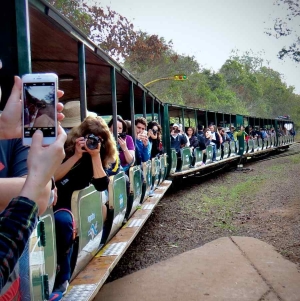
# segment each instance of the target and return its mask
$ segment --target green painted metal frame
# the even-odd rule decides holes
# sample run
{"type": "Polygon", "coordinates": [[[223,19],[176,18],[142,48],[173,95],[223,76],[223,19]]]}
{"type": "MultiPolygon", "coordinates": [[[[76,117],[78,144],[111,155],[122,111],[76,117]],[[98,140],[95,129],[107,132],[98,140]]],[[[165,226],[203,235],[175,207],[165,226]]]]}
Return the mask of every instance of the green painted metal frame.
{"type": "Polygon", "coordinates": [[[86,89],[86,77],[85,58],[85,46],[82,42],[78,42],[78,68],[80,84],[80,105],[81,121],[83,121],[86,117],[87,102],[86,89]]]}
{"type": "Polygon", "coordinates": [[[146,93],[147,92],[143,91],[142,101],[143,107],[142,106],[143,112],[143,117],[146,118],[147,118],[146,105],[146,93]]]}
{"type": "Polygon", "coordinates": [[[110,71],[111,85],[111,92],[112,102],[113,128],[113,132],[116,142],[117,140],[117,135],[118,137],[117,128],[117,104],[116,85],[116,71],[114,67],[111,67],[110,71]]]}
{"type": "Polygon", "coordinates": [[[132,81],[131,81],[129,85],[129,91],[130,105],[131,119],[132,133],[132,137],[135,142],[135,114],[134,97],[134,85],[132,81]]]}
{"type": "Polygon", "coordinates": [[[22,75],[26,73],[32,73],[31,57],[30,34],[29,24],[28,5],[28,1],[24,0],[15,0],[16,22],[17,45],[18,61],[19,74],[22,75]]]}

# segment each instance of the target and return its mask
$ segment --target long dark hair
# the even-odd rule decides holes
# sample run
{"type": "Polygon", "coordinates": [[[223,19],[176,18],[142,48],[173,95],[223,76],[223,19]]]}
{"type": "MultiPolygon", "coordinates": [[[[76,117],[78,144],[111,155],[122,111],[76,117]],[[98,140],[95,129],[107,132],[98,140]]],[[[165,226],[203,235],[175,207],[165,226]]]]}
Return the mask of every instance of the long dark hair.
{"type": "Polygon", "coordinates": [[[157,140],[161,141],[161,137],[162,133],[161,126],[155,121],[150,121],[148,125],[148,130],[153,128],[153,126],[157,126],[158,129],[157,134],[157,140]]]}
{"type": "MultiPolygon", "coordinates": [[[[121,122],[123,127],[123,128],[122,132],[126,132],[127,134],[127,125],[125,121],[123,120],[121,116],[117,115],[117,121],[121,122]]],[[[113,127],[113,118],[109,121],[108,125],[109,129],[112,125],[113,127]]]]}

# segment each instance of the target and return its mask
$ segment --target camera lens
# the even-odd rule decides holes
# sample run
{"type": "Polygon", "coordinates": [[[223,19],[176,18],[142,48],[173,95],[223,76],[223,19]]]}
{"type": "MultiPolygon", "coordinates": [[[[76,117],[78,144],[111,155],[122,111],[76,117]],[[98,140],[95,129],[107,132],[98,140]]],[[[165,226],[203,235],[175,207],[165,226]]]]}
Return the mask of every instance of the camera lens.
{"type": "Polygon", "coordinates": [[[152,130],[153,134],[155,135],[157,132],[157,130],[152,130]]]}
{"type": "Polygon", "coordinates": [[[99,141],[101,140],[96,136],[92,134],[91,134],[87,136],[86,141],[86,146],[91,150],[97,149],[99,141]]]}

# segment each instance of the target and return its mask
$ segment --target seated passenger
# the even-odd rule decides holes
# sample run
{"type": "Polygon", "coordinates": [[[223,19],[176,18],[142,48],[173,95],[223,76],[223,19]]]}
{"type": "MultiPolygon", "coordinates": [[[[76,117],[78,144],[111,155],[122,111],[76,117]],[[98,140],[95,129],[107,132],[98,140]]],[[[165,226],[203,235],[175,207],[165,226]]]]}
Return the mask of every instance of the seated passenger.
{"type": "Polygon", "coordinates": [[[197,136],[199,141],[199,135],[201,137],[205,137],[204,134],[204,130],[203,132],[204,128],[203,125],[198,125],[198,131],[197,136]]]}
{"type": "Polygon", "coordinates": [[[212,138],[211,132],[209,128],[206,128],[203,133],[204,137],[202,142],[204,147],[202,150],[203,156],[203,162],[207,161],[206,160],[206,148],[209,144],[210,145],[212,138]]]}
{"type": "Polygon", "coordinates": [[[148,136],[149,140],[152,144],[151,153],[151,159],[163,153],[163,148],[161,138],[161,127],[157,122],[153,121],[151,121],[148,125],[148,136]]]}
{"type": "Polygon", "coordinates": [[[148,138],[148,135],[146,130],[147,126],[147,122],[145,118],[141,117],[138,117],[135,121],[136,139],[135,143],[136,147],[136,161],[139,165],[144,162],[146,162],[150,160],[151,154],[151,149],[152,145],[148,138]]]}
{"type": "MultiPolygon", "coordinates": [[[[131,136],[127,135],[127,125],[125,121],[119,116],[117,116],[117,121],[118,145],[117,145],[119,152],[120,163],[122,167],[124,172],[127,172],[132,164],[134,163],[135,159],[135,148],[133,140],[131,136]]],[[[108,126],[112,134],[113,134],[113,119],[111,119],[108,124],[108,126]]]]}
{"type": "Polygon", "coordinates": [[[261,136],[263,141],[268,138],[268,135],[265,128],[261,128],[260,130],[261,132],[261,136]]]}
{"type": "Polygon", "coordinates": [[[243,136],[244,141],[245,139],[245,137],[249,135],[245,132],[245,127],[242,125],[241,125],[239,130],[234,133],[237,141],[237,137],[243,136]]]}
{"type": "Polygon", "coordinates": [[[221,128],[219,134],[220,132],[221,138],[222,136],[222,141],[221,146],[223,146],[225,142],[230,142],[231,140],[227,133],[230,130],[227,128],[221,128]]]}
{"type": "Polygon", "coordinates": [[[216,150],[220,148],[220,137],[216,130],[216,126],[212,124],[209,127],[210,132],[211,130],[211,134],[212,140],[211,138],[210,145],[214,146],[213,147],[213,156],[212,160],[213,162],[216,161],[216,150]]]}
{"type": "Polygon", "coordinates": [[[180,132],[181,135],[185,136],[187,142],[185,146],[187,147],[191,146],[190,145],[189,139],[187,135],[183,129],[183,125],[182,124],[178,124],[178,128],[180,132]]]}
{"type": "MultiPolygon", "coordinates": [[[[32,145],[28,154],[28,148],[24,147],[20,139],[14,139],[22,136],[21,130],[22,118],[20,97],[22,86],[21,79],[16,76],[14,85],[10,96],[3,111],[0,115],[0,139],[11,139],[9,140],[1,140],[1,152],[0,156],[1,166],[0,175],[1,179],[0,222],[0,263],[0,299],[9,300],[16,297],[10,289],[8,281],[26,245],[31,234],[35,228],[37,221],[37,216],[43,214],[48,206],[50,193],[51,182],[50,180],[61,161],[64,157],[64,151],[63,146],[67,135],[59,125],[58,130],[58,135],[56,141],[48,147],[43,147],[42,144],[43,135],[41,131],[37,131],[33,136],[32,141],[32,145]]],[[[57,106],[57,110],[61,111],[63,106],[60,102],[57,106]]],[[[62,120],[63,115],[58,112],[58,120],[62,120]]],[[[58,97],[63,95],[62,91],[58,90],[58,97]]],[[[1,87],[0,89],[0,101],[1,99],[1,87]]]]}
{"type": "Polygon", "coordinates": [[[195,134],[194,128],[190,127],[188,127],[186,131],[186,134],[189,140],[189,145],[191,152],[191,162],[190,167],[193,167],[195,163],[196,158],[195,158],[194,154],[194,150],[199,144],[197,136],[195,134]]]}
{"type": "Polygon", "coordinates": [[[197,146],[198,148],[198,139],[196,135],[195,134],[194,128],[190,127],[188,127],[186,131],[186,134],[189,140],[189,146],[193,151],[197,146]]]}
{"type": "Polygon", "coordinates": [[[293,127],[289,130],[289,134],[293,136],[297,135],[296,134],[295,129],[294,131],[294,127],[293,127]]]}
{"type": "Polygon", "coordinates": [[[171,144],[171,148],[174,148],[176,152],[177,156],[181,157],[180,156],[180,149],[186,146],[187,142],[187,140],[186,136],[181,134],[178,124],[173,124],[172,130],[171,130],[170,134],[171,144]]]}
{"type": "Polygon", "coordinates": [[[231,141],[235,141],[234,133],[235,131],[235,127],[234,126],[230,126],[230,130],[229,128],[230,131],[227,133],[231,140],[231,141]]]}
{"type": "MultiPolygon", "coordinates": [[[[109,176],[118,173],[118,155],[116,147],[116,142],[111,134],[107,125],[101,117],[90,117],[85,118],[82,123],[75,127],[69,132],[65,146],[66,158],[57,170],[55,174],[56,184],[58,192],[58,201],[54,208],[55,212],[55,218],[57,253],[58,272],[55,283],[54,292],[66,293],[71,275],[71,266],[70,262],[73,248],[73,221],[71,211],[71,201],[72,195],[75,190],[80,190],[92,184],[94,185],[96,190],[103,191],[108,188],[109,180],[109,176]]],[[[107,208],[103,204],[103,220],[106,220],[107,208]]]]}

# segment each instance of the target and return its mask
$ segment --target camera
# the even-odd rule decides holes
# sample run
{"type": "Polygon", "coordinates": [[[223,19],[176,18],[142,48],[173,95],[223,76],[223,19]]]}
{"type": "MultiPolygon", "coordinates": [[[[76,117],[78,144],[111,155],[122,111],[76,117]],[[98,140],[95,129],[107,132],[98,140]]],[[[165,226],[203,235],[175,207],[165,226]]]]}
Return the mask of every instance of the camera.
{"type": "Polygon", "coordinates": [[[126,137],[126,132],[122,132],[124,133],[118,133],[118,138],[120,138],[124,140],[126,137]]]}
{"type": "Polygon", "coordinates": [[[86,142],[86,146],[91,150],[97,149],[99,141],[100,142],[102,142],[102,140],[98,137],[93,134],[90,134],[85,137],[86,142]]]}
{"type": "Polygon", "coordinates": [[[152,132],[155,136],[157,132],[157,130],[152,129],[152,132]]]}

